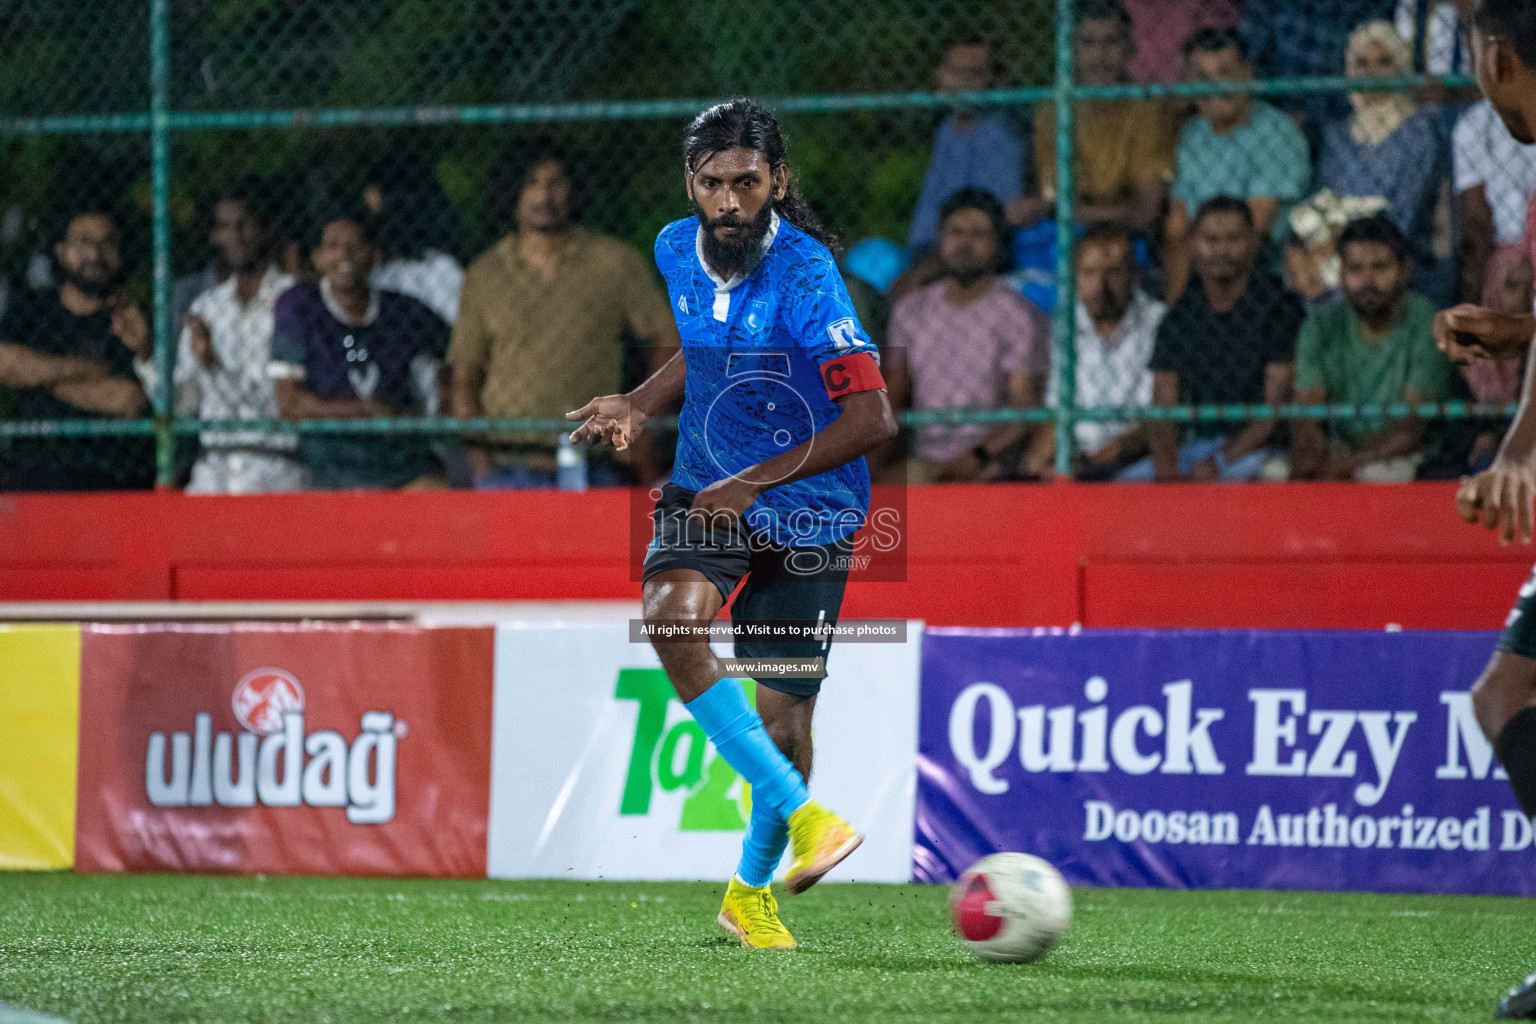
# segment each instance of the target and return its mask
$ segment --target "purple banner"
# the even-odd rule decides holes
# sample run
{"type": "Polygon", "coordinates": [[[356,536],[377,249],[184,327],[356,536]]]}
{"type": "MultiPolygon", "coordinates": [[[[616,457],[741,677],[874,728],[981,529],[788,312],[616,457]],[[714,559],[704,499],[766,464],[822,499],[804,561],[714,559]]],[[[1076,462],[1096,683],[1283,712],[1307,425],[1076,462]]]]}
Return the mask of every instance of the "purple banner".
{"type": "Polygon", "coordinates": [[[1339,890],[1536,895],[1536,839],[1473,716],[1468,690],[1494,649],[1497,634],[1436,632],[1046,631],[933,628],[923,636],[919,760],[914,876],[920,881],[948,882],[986,853],[1013,849],[1047,858],[1073,883],[1103,886],[1339,890]]]}

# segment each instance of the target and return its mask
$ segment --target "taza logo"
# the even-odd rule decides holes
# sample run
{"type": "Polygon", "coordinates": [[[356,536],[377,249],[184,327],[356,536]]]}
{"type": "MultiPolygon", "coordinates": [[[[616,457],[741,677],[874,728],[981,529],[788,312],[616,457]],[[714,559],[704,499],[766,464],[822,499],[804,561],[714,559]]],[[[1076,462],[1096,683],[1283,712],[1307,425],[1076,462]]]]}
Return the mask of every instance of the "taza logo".
{"type": "Polygon", "coordinates": [[[700,726],[690,718],[667,725],[668,707],[676,698],[672,685],[662,669],[621,669],[614,697],[639,702],[636,726],[619,812],[623,816],[650,814],[654,792],[685,791],[678,827],[680,831],[744,831],[751,809],[750,787],[714,749],[700,726]]]}

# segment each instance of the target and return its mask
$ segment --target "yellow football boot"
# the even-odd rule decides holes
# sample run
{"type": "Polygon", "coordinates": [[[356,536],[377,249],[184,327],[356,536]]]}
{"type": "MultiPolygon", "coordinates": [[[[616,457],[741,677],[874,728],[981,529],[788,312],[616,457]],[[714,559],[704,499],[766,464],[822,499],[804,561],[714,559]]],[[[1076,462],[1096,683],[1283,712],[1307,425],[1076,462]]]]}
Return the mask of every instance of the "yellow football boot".
{"type": "Polygon", "coordinates": [[[744,947],[759,949],[794,949],[798,944],[777,916],[777,903],[769,887],[759,888],[748,886],[733,875],[728,885],[717,921],[726,930],[737,936],[744,947]]]}
{"type": "Polygon", "coordinates": [[[863,838],[845,821],[812,800],[788,816],[790,840],[794,858],[784,884],[787,892],[793,895],[802,893],[855,850],[863,842],[863,838]]]}

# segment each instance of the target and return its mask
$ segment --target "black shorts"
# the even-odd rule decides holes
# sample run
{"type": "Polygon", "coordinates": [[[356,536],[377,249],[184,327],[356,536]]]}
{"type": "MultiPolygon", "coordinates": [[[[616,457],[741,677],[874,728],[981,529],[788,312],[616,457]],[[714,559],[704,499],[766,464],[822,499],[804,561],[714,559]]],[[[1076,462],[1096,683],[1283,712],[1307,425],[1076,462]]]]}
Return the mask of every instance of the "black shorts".
{"type": "Polygon", "coordinates": [[[1498,648],[1536,661],[1536,573],[1532,578],[1520,588],[1516,604],[1509,614],[1498,648]]]}
{"type": "MultiPolygon", "coordinates": [[[[837,543],[805,547],[782,547],[746,537],[740,530],[710,529],[700,516],[686,516],[696,493],[669,483],[664,486],[656,506],[654,534],[643,565],[642,582],[668,570],[691,569],[704,575],[728,602],[744,576],[747,581],[730,606],[733,624],[768,621],[824,622],[835,626],[845,590],[853,547],[851,537],[837,543]]],[[[762,640],[738,635],[734,643],[734,656],[744,659],[825,657],[831,645],[830,637],[823,641],[762,640]]],[[[822,679],[766,677],[757,680],[758,684],[793,696],[810,697],[819,693],[822,679]]]]}

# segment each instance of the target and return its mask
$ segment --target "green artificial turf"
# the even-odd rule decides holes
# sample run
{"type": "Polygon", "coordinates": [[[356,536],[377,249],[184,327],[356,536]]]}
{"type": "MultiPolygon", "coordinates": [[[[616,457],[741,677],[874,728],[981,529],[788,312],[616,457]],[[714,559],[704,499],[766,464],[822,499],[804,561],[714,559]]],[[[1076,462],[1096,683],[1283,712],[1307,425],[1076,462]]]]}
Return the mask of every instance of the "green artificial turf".
{"type": "Polygon", "coordinates": [[[0,1002],[77,1022],[672,1021],[819,1022],[1205,1020],[1380,1021],[1480,1021],[1489,1019],[1496,995],[1536,966],[1536,917],[1526,900],[1279,893],[1077,890],[1074,926],[1063,944],[1034,966],[992,965],[972,959],[949,933],[944,888],[826,884],[781,906],[802,947],[793,953],[751,952],[724,938],[714,922],[721,887],[702,884],[401,881],[0,873],[0,1002]]]}

